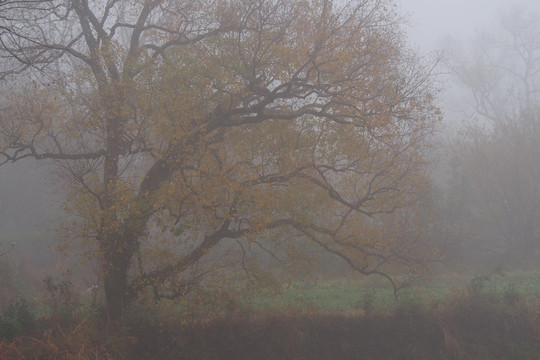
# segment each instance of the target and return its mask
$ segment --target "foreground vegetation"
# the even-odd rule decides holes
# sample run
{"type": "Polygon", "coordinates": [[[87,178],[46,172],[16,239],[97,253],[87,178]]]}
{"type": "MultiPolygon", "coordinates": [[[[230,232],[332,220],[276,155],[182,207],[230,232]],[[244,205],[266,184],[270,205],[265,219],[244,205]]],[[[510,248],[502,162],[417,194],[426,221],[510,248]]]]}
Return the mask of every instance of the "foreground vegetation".
{"type": "Polygon", "coordinates": [[[237,289],[208,289],[194,293],[185,304],[175,302],[150,305],[145,300],[132,305],[120,323],[107,322],[104,309],[100,306],[92,307],[71,293],[69,282],[56,283],[48,278],[49,300],[37,307],[22,300],[5,307],[0,316],[0,358],[5,359],[395,359],[538,359],[540,355],[540,272],[495,274],[470,277],[444,275],[429,282],[400,292],[397,302],[391,290],[381,285],[355,279],[290,283],[279,288],[252,296],[237,289]]]}

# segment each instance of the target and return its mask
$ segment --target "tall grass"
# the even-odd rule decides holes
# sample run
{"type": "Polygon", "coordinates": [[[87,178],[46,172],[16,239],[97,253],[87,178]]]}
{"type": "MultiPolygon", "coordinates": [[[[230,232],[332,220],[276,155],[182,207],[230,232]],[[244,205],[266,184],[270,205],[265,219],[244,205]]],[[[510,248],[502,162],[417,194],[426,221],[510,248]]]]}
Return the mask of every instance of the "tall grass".
{"type": "Polygon", "coordinates": [[[466,276],[444,275],[400,291],[397,302],[391,288],[377,283],[369,283],[362,279],[344,279],[304,282],[290,282],[275,288],[254,292],[236,285],[202,289],[179,301],[154,304],[147,299],[134,304],[126,313],[122,323],[110,324],[101,311],[86,307],[83,299],[74,299],[69,283],[47,282],[50,310],[38,316],[25,305],[14,306],[5,319],[15,319],[21,324],[29,318],[34,318],[31,328],[20,325],[12,336],[0,340],[0,359],[60,359],[71,360],[94,359],[178,359],[225,358],[222,351],[241,360],[245,351],[251,355],[271,353],[277,358],[286,358],[285,352],[290,351],[302,358],[331,359],[331,354],[342,354],[342,359],[355,359],[356,354],[367,354],[374,359],[539,359],[540,353],[540,272],[510,272],[466,276]]]}

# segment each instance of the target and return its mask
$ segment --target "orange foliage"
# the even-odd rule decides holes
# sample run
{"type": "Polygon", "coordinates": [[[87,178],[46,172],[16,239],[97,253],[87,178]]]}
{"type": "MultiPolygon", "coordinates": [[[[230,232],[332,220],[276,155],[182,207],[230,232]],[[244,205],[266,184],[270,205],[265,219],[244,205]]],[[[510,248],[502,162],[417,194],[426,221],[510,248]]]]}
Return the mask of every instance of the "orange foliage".
{"type": "Polygon", "coordinates": [[[362,274],[386,274],[394,263],[405,269],[423,260],[410,255],[415,236],[401,243],[385,229],[399,212],[415,211],[418,193],[426,184],[423,168],[429,137],[440,115],[434,103],[429,70],[405,47],[397,16],[389,10],[385,1],[353,1],[349,2],[269,0],[247,2],[219,1],[193,2],[130,2],[125,9],[92,7],[83,2],[74,7],[72,32],[81,38],[63,45],[74,60],[73,76],[65,76],[66,63],[61,65],[57,80],[52,86],[24,89],[3,100],[6,106],[3,115],[9,120],[0,126],[0,151],[8,161],[29,157],[53,160],[69,192],[66,205],[71,216],[65,227],[68,240],[80,239],[86,252],[100,261],[110,316],[115,316],[144,289],[152,288],[156,297],[182,295],[201,276],[214,269],[216,257],[229,259],[230,243],[237,244],[241,255],[237,263],[249,274],[256,266],[248,261],[253,254],[271,254],[272,259],[286,259],[300,240],[336,255],[362,274]]]}

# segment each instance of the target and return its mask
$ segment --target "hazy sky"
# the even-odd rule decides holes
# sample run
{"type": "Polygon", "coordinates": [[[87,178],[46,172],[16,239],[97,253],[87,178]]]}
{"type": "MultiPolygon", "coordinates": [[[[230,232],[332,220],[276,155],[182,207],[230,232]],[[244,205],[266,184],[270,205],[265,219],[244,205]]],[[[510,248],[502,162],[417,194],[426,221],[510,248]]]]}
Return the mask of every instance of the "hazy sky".
{"type": "MultiPolygon", "coordinates": [[[[475,32],[500,28],[497,24],[502,12],[512,10],[516,7],[521,7],[528,12],[540,14],[540,0],[394,0],[397,4],[401,14],[406,15],[409,19],[407,29],[410,45],[421,52],[426,53],[441,49],[443,39],[449,37],[460,42],[467,47],[475,37],[475,32]]],[[[454,83],[445,81],[440,105],[444,109],[445,119],[444,123],[447,129],[458,129],[462,123],[467,121],[462,112],[464,101],[468,101],[470,94],[465,92],[454,83]]],[[[447,78],[439,77],[440,81],[447,78]]]]}
{"type": "Polygon", "coordinates": [[[409,14],[410,18],[409,37],[412,45],[427,51],[437,49],[440,39],[446,36],[451,36],[465,41],[473,36],[475,31],[487,28],[496,21],[500,13],[515,6],[521,6],[529,10],[540,13],[540,0],[396,0],[403,14],[409,14]]]}

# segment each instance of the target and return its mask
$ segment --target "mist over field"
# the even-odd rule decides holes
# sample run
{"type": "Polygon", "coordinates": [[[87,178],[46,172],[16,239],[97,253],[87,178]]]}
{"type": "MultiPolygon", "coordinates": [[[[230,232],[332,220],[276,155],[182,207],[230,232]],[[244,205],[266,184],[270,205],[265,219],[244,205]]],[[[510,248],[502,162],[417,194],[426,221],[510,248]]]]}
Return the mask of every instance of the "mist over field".
{"type": "Polygon", "coordinates": [[[0,0],[0,358],[123,359],[251,359],[362,359],[361,353],[372,359],[537,359],[539,355],[540,260],[540,4],[536,1],[309,0],[197,1],[163,0],[44,1],[0,0]]]}

